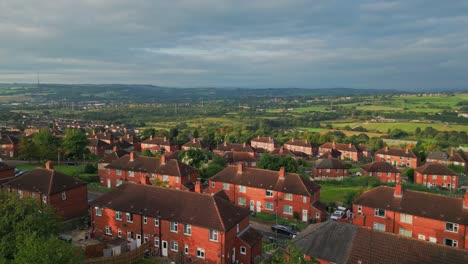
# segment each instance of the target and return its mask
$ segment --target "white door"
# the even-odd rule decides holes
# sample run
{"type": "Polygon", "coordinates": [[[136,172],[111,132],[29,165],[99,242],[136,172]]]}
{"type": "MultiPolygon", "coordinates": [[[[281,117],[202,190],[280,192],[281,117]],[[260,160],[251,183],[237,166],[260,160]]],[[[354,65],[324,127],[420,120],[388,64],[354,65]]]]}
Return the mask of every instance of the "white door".
{"type": "Polygon", "coordinates": [[[252,199],[250,202],[250,211],[254,211],[255,210],[254,205],[255,203],[252,199]]]}
{"type": "Polygon", "coordinates": [[[257,201],[257,212],[261,212],[261,201],[257,201]]]}
{"type": "Polygon", "coordinates": [[[140,247],[141,245],[141,234],[136,234],[137,247],[140,247]]]}
{"type": "Polygon", "coordinates": [[[308,220],[308,210],[303,209],[302,212],[302,220],[303,222],[307,222],[308,220]]]}
{"type": "Polygon", "coordinates": [[[110,188],[111,188],[111,180],[109,179],[107,179],[107,187],[110,188]]]}
{"type": "Polygon", "coordinates": [[[13,151],[10,151],[10,158],[13,158],[13,151]]]}
{"type": "Polygon", "coordinates": [[[162,241],[162,256],[167,257],[168,255],[168,245],[167,241],[162,241]]]}

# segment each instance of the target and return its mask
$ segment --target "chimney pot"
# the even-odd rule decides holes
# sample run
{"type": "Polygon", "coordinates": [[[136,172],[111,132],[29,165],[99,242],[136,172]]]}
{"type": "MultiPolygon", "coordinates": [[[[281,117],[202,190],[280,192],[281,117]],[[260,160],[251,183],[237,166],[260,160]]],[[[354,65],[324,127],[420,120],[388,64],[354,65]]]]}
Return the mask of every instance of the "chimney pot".
{"type": "Polygon", "coordinates": [[[49,170],[54,170],[54,165],[52,161],[48,160],[45,164],[45,168],[49,170]]]}
{"type": "Polygon", "coordinates": [[[132,151],[131,153],[130,151],[130,161],[134,161],[135,155],[136,154],[132,151]]]}
{"type": "Polygon", "coordinates": [[[283,167],[281,167],[279,171],[279,177],[280,179],[284,179],[285,177],[285,168],[283,167]]]}

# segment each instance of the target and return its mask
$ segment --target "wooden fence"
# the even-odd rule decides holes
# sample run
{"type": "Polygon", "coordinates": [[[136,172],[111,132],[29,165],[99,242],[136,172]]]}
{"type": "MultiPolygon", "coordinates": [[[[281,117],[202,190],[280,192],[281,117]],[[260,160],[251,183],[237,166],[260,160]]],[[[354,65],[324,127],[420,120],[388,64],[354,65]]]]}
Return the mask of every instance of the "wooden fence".
{"type": "Polygon", "coordinates": [[[83,263],[86,264],[120,264],[135,263],[143,258],[146,250],[149,248],[149,243],[144,243],[146,244],[143,244],[138,248],[132,251],[121,254],[116,256],[104,257],[95,258],[89,259],[85,259],[83,263]]]}

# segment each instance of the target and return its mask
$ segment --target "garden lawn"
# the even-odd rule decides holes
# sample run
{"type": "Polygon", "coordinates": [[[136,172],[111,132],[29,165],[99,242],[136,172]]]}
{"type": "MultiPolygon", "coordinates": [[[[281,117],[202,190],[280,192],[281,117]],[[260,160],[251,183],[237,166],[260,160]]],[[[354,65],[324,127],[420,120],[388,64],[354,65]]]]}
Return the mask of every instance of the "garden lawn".
{"type": "Polygon", "coordinates": [[[326,185],[322,184],[321,186],[320,193],[320,201],[323,203],[327,203],[339,201],[344,202],[346,202],[346,198],[345,198],[347,194],[353,192],[358,191],[364,188],[365,187],[357,186],[350,186],[330,185],[326,185]]]}

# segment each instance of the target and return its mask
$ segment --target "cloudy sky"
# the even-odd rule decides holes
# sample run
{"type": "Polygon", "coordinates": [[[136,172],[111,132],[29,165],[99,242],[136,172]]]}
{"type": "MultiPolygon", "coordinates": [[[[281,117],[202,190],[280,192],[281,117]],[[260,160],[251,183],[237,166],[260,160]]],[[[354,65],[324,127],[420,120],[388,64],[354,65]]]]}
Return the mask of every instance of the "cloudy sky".
{"type": "Polygon", "coordinates": [[[333,0],[238,0],[234,1],[212,0],[160,0],[52,0],[48,1],[30,0],[0,0],[0,82],[36,82],[36,72],[43,83],[133,83],[183,87],[296,87],[315,88],[338,87],[401,89],[468,88],[468,1],[464,0],[421,0],[381,1],[333,0]]]}

